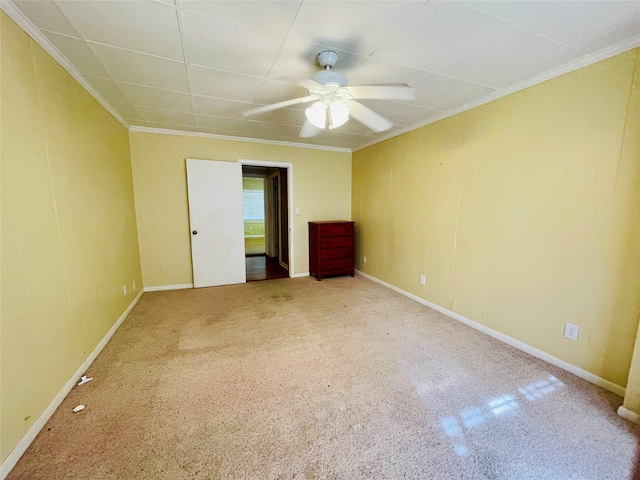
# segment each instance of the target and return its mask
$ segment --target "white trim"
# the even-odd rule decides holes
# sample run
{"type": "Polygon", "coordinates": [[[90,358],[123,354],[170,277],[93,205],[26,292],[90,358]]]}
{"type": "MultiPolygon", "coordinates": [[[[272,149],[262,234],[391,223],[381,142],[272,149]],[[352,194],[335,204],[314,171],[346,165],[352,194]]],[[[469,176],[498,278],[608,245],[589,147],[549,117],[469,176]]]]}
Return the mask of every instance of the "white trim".
{"type": "Polygon", "coordinates": [[[301,273],[297,273],[292,275],[291,277],[294,278],[298,278],[311,276],[309,272],[303,272],[301,273]]]}
{"type": "Polygon", "coordinates": [[[20,9],[10,0],[0,0],[0,8],[10,17],[37,43],[77,81],[88,93],[120,123],[127,129],[130,130],[130,125],[99,92],[76,68],[20,9]]]}
{"type": "Polygon", "coordinates": [[[0,479],[4,480],[39,433],[64,399],[76,384],[78,380],[87,370],[124,321],[140,299],[144,292],[141,290],[131,303],[101,340],[93,351],[86,359],[69,380],[52,400],[27,432],[10,453],[0,466],[0,479]]]}
{"type": "Polygon", "coordinates": [[[638,424],[640,420],[640,415],[628,409],[623,406],[620,406],[617,411],[617,414],[621,417],[632,422],[633,423],[638,424]]]}
{"type": "Polygon", "coordinates": [[[290,278],[295,277],[295,268],[294,261],[295,253],[294,222],[295,217],[294,212],[294,180],[293,163],[289,162],[283,162],[263,160],[257,160],[243,159],[239,158],[236,162],[246,166],[258,166],[272,168],[287,168],[287,184],[288,206],[289,248],[289,265],[288,269],[290,278]]]}
{"type": "Polygon", "coordinates": [[[261,139],[214,134],[198,132],[184,131],[132,125],[128,128],[130,132],[157,134],[197,137],[224,140],[272,145],[328,151],[347,153],[353,152],[350,148],[335,147],[320,145],[261,139]]]}
{"type": "Polygon", "coordinates": [[[188,284],[181,284],[169,285],[155,286],[145,287],[144,292],[166,291],[171,290],[187,289],[194,288],[193,282],[188,284]]]}
{"type": "Polygon", "coordinates": [[[564,370],[620,396],[624,397],[626,389],[623,387],[589,372],[527,344],[481,324],[450,310],[428,301],[420,297],[358,270],[354,270],[361,276],[384,286],[430,308],[498,340],[564,370]]]}
{"type": "Polygon", "coordinates": [[[423,122],[418,123],[378,138],[358,147],[353,148],[352,153],[357,151],[420,128],[479,106],[551,79],[614,56],[640,46],[640,35],[636,35],[630,38],[587,55],[528,79],[495,91],[487,95],[444,112],[423,122]]]}

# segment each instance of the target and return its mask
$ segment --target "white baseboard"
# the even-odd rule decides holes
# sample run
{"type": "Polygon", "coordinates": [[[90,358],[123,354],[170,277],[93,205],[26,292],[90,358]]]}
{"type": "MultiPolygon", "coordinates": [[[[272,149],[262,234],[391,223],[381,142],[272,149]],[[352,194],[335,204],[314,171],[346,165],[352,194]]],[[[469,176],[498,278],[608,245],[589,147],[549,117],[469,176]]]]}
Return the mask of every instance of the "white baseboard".
{"type": "Polygon", "coordinates": [[[623,406],[620,406],[617,411],[617,414],[621,417],[632,422],[633,423],[638,424],[640,419],[640,415],[628,409],[623,406]]]}
{"type": "Polygon", "coordinates": [[[110,329],[104,336],[92,352],[48,405],[24,436],[18,443],[0,466],[0,479],[4,480],[50,418],[63,400],[76,384],[105,346],[138,302],[144,292],[141,290],[131,303],[110,329]]]}
{"type": "Polygon", "coordinates": [[[357,274],[382,285],[394,291],[462,323],[520,350],[577,376],[589,382],[599,386],[620,396],[624,397],[626,389],[623,387],[589,372],[538,349],[479,323],[408,292],[356,269],[357,274]]]}
{"type": "Polygon", "coordinates": [[[310,276],[310,273],[308,272],[302,272],[304,273],[299,273],[293,274],[291,278],[297,278],[310,276]]]}
{"type": "Polygon", "coordinates": [[[185,289],[194,288],[194,286],[191,282],[190,284],[181,284],[171,285],[144,287],[144,292],[165,291],[172,290],[185,289]]]}

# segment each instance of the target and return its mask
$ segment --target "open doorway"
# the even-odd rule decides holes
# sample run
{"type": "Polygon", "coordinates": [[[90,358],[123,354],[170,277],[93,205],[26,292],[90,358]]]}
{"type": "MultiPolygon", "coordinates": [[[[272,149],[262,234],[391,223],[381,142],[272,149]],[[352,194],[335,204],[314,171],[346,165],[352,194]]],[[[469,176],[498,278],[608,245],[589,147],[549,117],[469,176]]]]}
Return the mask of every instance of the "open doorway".
{"type": "Polygon", "coordinates": [[[244,165],[242,169],[243,173],[243,197],[245,248],[247,281],[264,280],[289,277],[289,225],[287,168],[252,166],[244,165]]]}

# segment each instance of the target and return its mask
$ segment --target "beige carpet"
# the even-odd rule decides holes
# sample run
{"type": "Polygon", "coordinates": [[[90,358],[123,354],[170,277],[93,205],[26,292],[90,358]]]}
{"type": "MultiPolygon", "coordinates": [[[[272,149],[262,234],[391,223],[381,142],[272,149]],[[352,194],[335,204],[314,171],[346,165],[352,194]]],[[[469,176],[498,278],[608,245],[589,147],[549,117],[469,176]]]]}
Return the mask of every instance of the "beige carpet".
{"type": "Polygon", "coordinates": [[[87,373],[95,380],[73,389],[10,475],[8,479],[361,479],[623,479],[628,477],[636,444],[631,425],[614,414],[622,399],[428,309],[359,276],[328,278],[318,283],[314,278],[286,279],[223,287],[146,294],[87,373]],[[70,410],[80,403],[87,409],[74,415],[70,410]]]}

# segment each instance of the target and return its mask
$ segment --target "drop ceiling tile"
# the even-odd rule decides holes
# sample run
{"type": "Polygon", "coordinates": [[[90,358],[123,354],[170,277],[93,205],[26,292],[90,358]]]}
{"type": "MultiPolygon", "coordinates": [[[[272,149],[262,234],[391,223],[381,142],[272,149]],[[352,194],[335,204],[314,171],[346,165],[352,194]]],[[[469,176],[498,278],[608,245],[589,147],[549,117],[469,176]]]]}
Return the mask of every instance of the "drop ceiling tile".
{"type": "Polygon", "coordinates": [[[92,47],[101,63],[105,66],[111,77],[118,81],[181,92],[188,92],[188,87],[184,63],[99,44],[92,43],[92,47]]]}
{"type": "Polygon", "coordinates": [[[547,58],[537,63],[512,71],[491,83],[491,86],[499,89],[507,87],[540,75],[553,69],[576,60],[581,56],[579,52],[571,50],[566,50],[553,56],[547,58]]]}
{"type": "Polygon", "coordinates": [[[257,139],[262,135],[275,135],[297,137],[301,126],[291,125],[282,125],[259,121],[250,120],[246,123],[246,127],[245,131],[251,132],[255,134],[257,139]]]}
{"type": "Polygon", "coordinates": [[[191,101],[192,101],[194,112],[197,114],[209,115],[223,117],[243,119],[245,118],[242,114],[243,111],[253,108],[255,105],[251,103],[241,102],[195,95],[192,95],[191,101]]]}
{"type": "Polygon", "coordinates": [[[121,114],[123,118],[130,120],[142,120],[142,118],[134,107],[129,103],[121,103],[111,102],[111,105],[121,114]]]}
{"type": "Polygon", "coordinates": [[[383,43],[385,37],[395,35],[394,26],[402,23],[403,20],[417,13],[423,5],[419,2],[404,1],[357,2],[336,2],[332,4],[325,2],[305,1],[302,6],[290,30],[289,37],[313,44],[324,45],[368,57],[383,43]],[[336,6],[332,9],[329,5],[336,6]]]}
{"type": "Polygon", "coordinates": [[[245,130],[245,127],[247,120],[243,119],[231,118],[216,116],[195,114],[195,120],[196,126],[199,128],[225,130],[236,131],[240,132],[245,130]]]}
{"type": "MultiPolygon", "coordinates": [[[[256,103],[261,104],[269,104],[300,97],[308,96],[309,92],[306,88],[287,82],[267,79],[262,86],[259,93],[256,98],[256,103]]],[[[303,109],[308,106],[302,104],[293,108],[303,109]]]]}
{"type": "Polygon", "coordinates": [[[57,34],[50,32],[45,32],[46,36],[67,59],[75,66],[78,71],[84,75],[90,75],[104,78],[108,77],[108,73],[96,58],[85,42],[77,38],[57,34]]]}
{"type": "Polygon", "coordinates": [[[437,118],[443,116],[444,112],[438,109],[429,109],[415,116],[413,120],[413,125],[418,125],[423,124],[427,122],[432,121],[437,118]]]}
{"type": "Polygon", "coordinates": [[[195,127],[194,114],[183,112],[177,112],[166,110],[162,110],[145,107],[136,107],[136,109],[142,117],[142,118],[148,122],[152,122],[195,127]]]}
{"type": "Polygon", "coordinates": [[[538,13],[523,20],[520,24],[541,34],[570,46],[577,46],[590,39],[624,27],[629,22],[640,19],[640,1],[594,1],[592,2],[579,2],[579,9],[571,2],[545,2],[545,9],[538,13]]]}
{"type": "Polygon", "coordinates": [[[129,99],[133,105],[168,110],[183,112],[192,112],[189,94],[159,89],[124,83],[118,83],[119,87],[129,99]]]}
{"type": "Polygon", "coordinates": [[[305,122],[306,118],[304,110],[289,108],[285,108],[250,117],[250,120],[252,120],[270,123],[278,125],[294,125],[300,128],[305,122]]]}
{"type": "Polygon", "coordinates": [[[437,109],[441,111],[445,111],[453,109],[461,106],[465,104],[481,98],[494,92],[496,90],[491,88],[483,87],[478,87],[478,88],[467,93],[459,96],[453,100],[441,104],[437,106],[437,109]]]}
{"type": "Polygon", "coordinates": [[[183,55],[176,9],[159,1],[136,1],[67,1],[58,2],[82,33],[87,40],[97,42],[177,60],[183,61],[183,55]]]}
{"type": "Polygon", "coordinates": [[[188,57],[190,63],[214,68],[230,72],[256,76],[266,77],[277,54],[283,42],[283,37],[274,35],[252,28],[243,26],[186,10],[184,14],[185,29],[188,57]]]}
{"type": "Polygon", "coordinates": [[[519,0],[518,1],[490,0],[484,0],[480,1],[473,1],[465,2],[471,7],[479,9],[510,22],[517,23],[530,16],[538,13],[546,8],[547,2],[519,0]]]}
{"type": "Polygon", "coordinates": [[[589,54],[623,41],[624,41],[640,34],[640,20],[634,20],[620,28],[602,35],[595,37],[576,47],[577,50],[585,54],[589,54]]]}
{"type": "Polygon", "coordinates": [[[414,16],[407,20],[407,24],[373,54],[371,58],[426,70],[434,71],[479,44],[496,35],[511,25],[503,20],[491,16],[460,2],[429,2],[414,16]]]}
{"type": "Polygon", "coordinates": [[[354,119],[349,119],[345,124],[338,128],[340,132],[367,136],[373,134],[372,130],[362,124],[354,119]]]}
{"type": "MultiPolygon", "coordinates": [[[[421,80],[412,86],[416,92],[417,100],[411,104],[422,106],[426,108],[434,108],[442,104],[453,101],[457,98],[467,94],[477,89],[479,85],[438,74],[432,74],[421,80]]],[[[487,88],[487,92],[492,91],[487,88]]]]}
{"type": "Polygon", "coordinates": [[[427,109],[422,106],[390,101],[384,101],[372,108],[373,110],[392,121],[394,124],[405,125],[410,125],[416,122],[416,117],[424,113],[427,109]]]}
{"type": "Polygon", "coordinates": [[[288,30],[297,14],[301,1],[243,1],[239,2],[219,1],[184,0],[180,3],[183,9],[190,10],[229,21],[238,24],[254,28],[278,35],[281,35],[288,30]]]}
{"type": "Polygon", "coordinates": [[[263,80],[258,78],[215,70],[197,66],[189,66],[189,77],[192,94],[225,99],[249,102],[253,102],[261,87],[263,80]]]}
{"type": "MultiPolygon", "coordinates": [[[[329,47],[288,38],[284,43],[280,52],[269,73],[268,78],[276,80],[281,78],[304,79],[310,78],[321,69],[320,65],[316,62],[316,56],[322,51],[329,47]]],[[[349,72],[361,64],[367,58],[365,57],[334,48],[330,48],[339,54],[335,70],[348,76],[349,72]]]]}
{"type": "Polygon", "coordinates": [[[50,31],[70,36],[79,37],[79,34],[67,20],[58,8],[55,3],[48,1],[31,1],[33,0],[21,1],[13,1],[26,15],[35,25],[41,29],[50,31]]]}
{"type": "Polygon", "coordinates": [[[394,83],[405,83],[410,85],[423,78],[431,72],[414,68],[378,61],[371,59],[367,59],[348,73],[348,85],[364,85],[394,83]]]}
{"type": "Polygon", "coordinates": [[[525,30],[517,28],[509,28],[441,69],[438,72],[465,80],[486,85],[508,74],[513,71],[539,62],[547,58],[560,53],[567,48],[556,43],[525,30]],[[523,52],[528,52],[524,56],[523,52]]]}
{"type": "Polygon", "coordinates": [[[124,103],[130,103],[127,97],[123,93],[114,81],[107,79],[85,75],[85,77],[100,94],[109,102],[124,103]]]}

